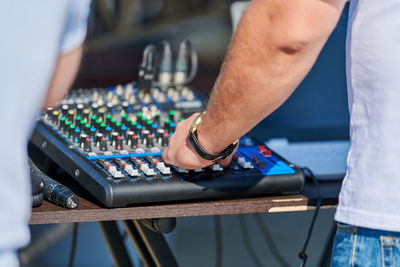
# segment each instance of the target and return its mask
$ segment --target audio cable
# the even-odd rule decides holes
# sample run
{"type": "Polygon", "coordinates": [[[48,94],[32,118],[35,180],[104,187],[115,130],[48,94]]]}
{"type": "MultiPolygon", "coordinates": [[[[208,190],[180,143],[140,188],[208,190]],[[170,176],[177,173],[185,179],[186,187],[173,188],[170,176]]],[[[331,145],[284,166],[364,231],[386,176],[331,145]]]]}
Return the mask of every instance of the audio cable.
{"type": "Polygon", "coordinates": [[[193,44],[189,40],[185,39],[186,40],[181,41],[179,45],[178,55],[176,60],[174,77],[174,81],[176,85],[185,85],[191,82],[197,74],[198,62],[197,52],[195,50],[193,44]],[[190,58],[191,66],[189,74],[188,72],[188,65],[187,54],[189,54],[190,58]]]}
{"type": "Polygon", "coordinates": [[[306,250],[311,237],[315,222],[319,212],[322,200],[321,194],[320,193],[320,189],[318,181],[311,170],[307,167],[303,167],[301,168],[304,173],[308,173],[308,175],[312,180],[314,183],[316,187],[317,193],[317,203],[314,212],[312,220],[308,230],[308,234],[307,235],[306,240],[301,251],[299,252],[298,256],[302,261],[300,267],[304,267],[306,264],[308,257],[307,253],[306,255],[306,250]]]}
{"type": "Polygon", "coordinates": [[[198,68],[198,58],[197,53],[192,43],[189,40],[185,39],[179,43],[177,55],[175,62],[173,60],[172,51],[170,43],[165,40],[161,42],[162,50],[159,54],[154,44],[146,45],[143,54],[142,62],[139,68],[139,72],[137,86],[140,91],[149,91],[153,85],[155,86],[164,87],[185,85],[191,82],[197,74],[198,68]],[[161,54],[159,60],[156,59],[156,55],[161,54]],[[155,79],[155,73],[158,73],[158,80],[155,79]],[[149,83],[150,75],[152,79],[150,85],[149,83]]]}
{"type": "Polygon", "coordinates": [[[158,78],[158,80],[160,84],[165,86],[171,83],[173,70],[173,63],[171,46],[169,42],[165,40],[161,42],[162,48],[162,54],[159,65],[158,78]]]}
{"type": "Polygon", "coordinates": [[[31,175],[37,177],[43,181],[43,198],[55,204],[65,208],[73,209],[78,207],[79,200],[77,196],[67,187],[54,180],[42,172],[33,162],[29,157],[29,163],[28,163],[31,175]]]}
{"type": "Polygon", "coordinates": [[[146,46],[143,52],[142,62],[141,63],[139,67],[139,71],[137,85],[139,91],[144,91],[152,89],[147,87],[149,86],[148,82],[149,83],[148,79],[151,78],[153,81],[154,77],[154,66],[147,66],[150,64],[154,64],[153,59],[155,59],[154,55],[156,51],[156,47],[151,44],[146,46]]]}

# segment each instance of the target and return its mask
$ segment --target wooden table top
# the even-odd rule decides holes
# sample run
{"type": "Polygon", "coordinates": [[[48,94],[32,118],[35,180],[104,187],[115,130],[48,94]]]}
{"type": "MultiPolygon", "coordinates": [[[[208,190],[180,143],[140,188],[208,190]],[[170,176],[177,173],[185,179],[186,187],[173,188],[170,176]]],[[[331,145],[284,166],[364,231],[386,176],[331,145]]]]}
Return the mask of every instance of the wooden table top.
{"type": "MultiPolygon", "coordinates": [[[[144,204],[119,208],[104,208],[85,198],[79,196],[79,208],[71,210],[63,208],[46,201],[39,207],[33,209],[30,224],[47,224],[56,223],[79,222],[121,220],[153,218],[178,217],[236,214],[278,212],[305,211],[315,208],[315,187],[306,184],[303,194],[254,197],[236,199],[214,200],[200,200],[180,202],[149,204],[144,204]]],[[[323,198],[323,203],[322,208],[332,208],[336,207],[338,194],[340,187],[339,182],[322,185],[320,190],[323,198]]]]}

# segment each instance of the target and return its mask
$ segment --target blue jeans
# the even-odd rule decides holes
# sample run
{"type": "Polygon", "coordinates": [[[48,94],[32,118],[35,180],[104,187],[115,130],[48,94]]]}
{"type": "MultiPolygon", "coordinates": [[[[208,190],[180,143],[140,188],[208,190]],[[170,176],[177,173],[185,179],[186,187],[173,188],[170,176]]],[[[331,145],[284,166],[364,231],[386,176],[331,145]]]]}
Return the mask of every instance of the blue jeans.
{"type": "Polygon", "coordinates": [[[400,266],[400,232],[396,232],[384,231],[352,226],[350,225],[338,223],[337,231],[334,240],[331,263],[331,267],[363,266],[380,266],[385,267],[400,266]]]}

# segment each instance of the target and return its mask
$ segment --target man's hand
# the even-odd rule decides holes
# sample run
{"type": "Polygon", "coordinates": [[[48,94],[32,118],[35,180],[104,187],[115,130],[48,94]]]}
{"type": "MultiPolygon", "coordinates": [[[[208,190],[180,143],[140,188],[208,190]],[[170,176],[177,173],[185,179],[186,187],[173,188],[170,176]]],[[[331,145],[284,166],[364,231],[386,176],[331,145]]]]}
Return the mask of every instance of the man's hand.
{"type": "MultiPolygon", "coordinates": [[[[199,156],[188,139],[188,134],[191,126],[194,120],[200,113],[196,113],[187,119],[178,123],[175,132],[171,138],[168,146],[162,155],[162,158],[165,163],[186,169],[192,170],[195,169],[203,168],[212,164],[213,162],[202,158],[199,156]]],[[[227,158],[218,162],[220,164],[224,166],[228,165],[232,158],[232,155],[227,158]]]]}

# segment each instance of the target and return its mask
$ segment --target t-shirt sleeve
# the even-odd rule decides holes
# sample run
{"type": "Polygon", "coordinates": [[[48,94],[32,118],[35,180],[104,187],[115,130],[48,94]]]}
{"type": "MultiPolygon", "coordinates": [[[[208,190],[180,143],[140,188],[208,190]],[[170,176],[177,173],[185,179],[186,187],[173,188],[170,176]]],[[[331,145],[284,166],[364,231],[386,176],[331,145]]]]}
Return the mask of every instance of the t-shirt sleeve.
{"type": "Polygon", "coordinates": [[[88,18],[90,7],[91,0],[71,0],[68,5],[68,10],[66,16],[65,26],[60,40],[60,53],[66,53],[71,51],[78,47],[82,44],[85,39],[87,31],[88,18]]]}

